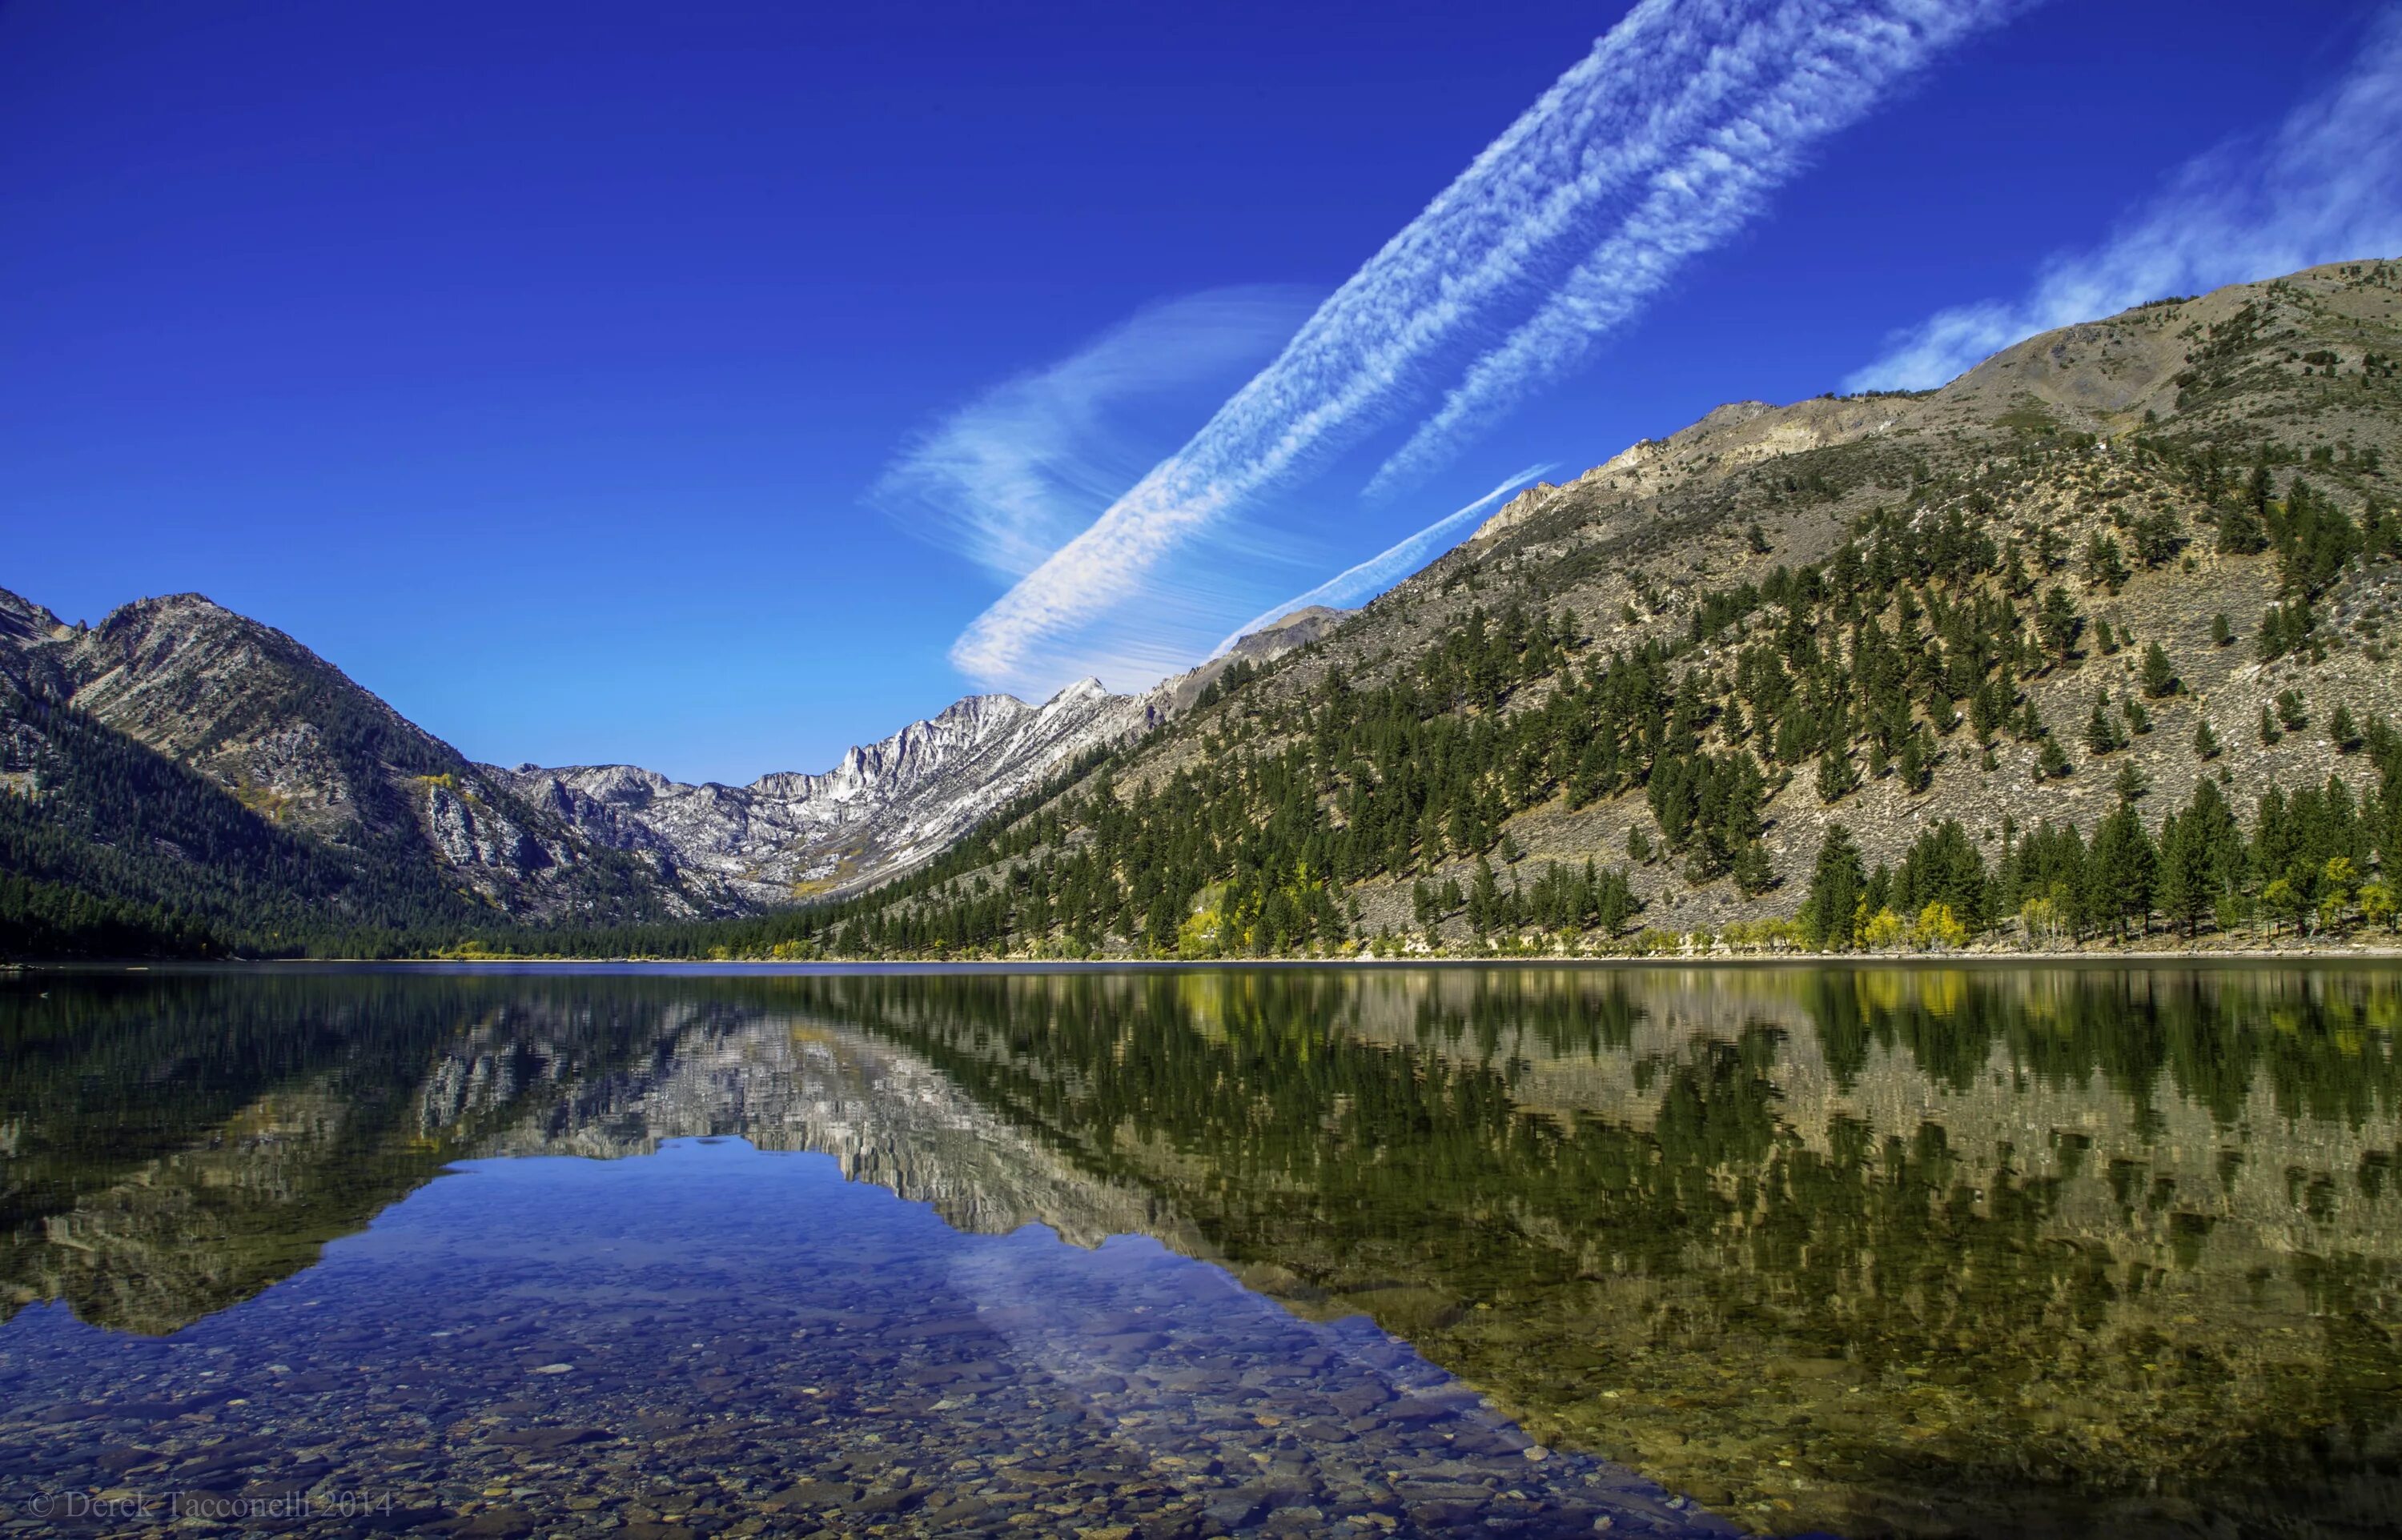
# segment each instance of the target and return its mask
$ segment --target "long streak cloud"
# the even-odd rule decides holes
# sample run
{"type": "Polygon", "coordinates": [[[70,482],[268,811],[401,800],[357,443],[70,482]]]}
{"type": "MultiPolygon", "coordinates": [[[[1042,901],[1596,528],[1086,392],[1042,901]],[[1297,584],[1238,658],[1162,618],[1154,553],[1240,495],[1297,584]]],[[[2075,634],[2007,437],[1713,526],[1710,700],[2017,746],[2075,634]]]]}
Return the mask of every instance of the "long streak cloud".
{"type": "Polygon", "coordinates": [[[2402,7],[2388,7],[2371,26],[2354,63],[2331,88],[2298,106],[2269,135],[2220,147],[2188,163],[2143,210],[2095,250],[2047,263],[2028,295],[2015,302],[1989,301],[1948,309],[1890,340],[1884,356],[1846,378],[1845,390],[1923,389],[1941,385],[1999,349],[2053,327],[2115,313],[2147,300],[2270,277],[2326,262],[2402,253],[2402,7]]]}
{"type": "Polygon", "coordinates": [[[870,497],[906,526],[1013,581],[1030,571],[1101,511],[1173,437],[1152,438],[1149,454],[1139,453],[1135,409],[1196,387],[1205,392],[1186,406],[1198,406],[1244,378],[1275,352],[1311,307],[1295,290],[1250,287],[1208,291],[1149,307],[1055,364],[1006,381],[946,415],[905,447],[878,481],[870,497]]]}
{"type": "Polygon", "coordinates": [[[1600,338],[1638,313],[1687,259],[1720,244],[1761,211],[1770,194],[1795,174],[1816,142],[1866,116],[1895,81],[1917,69],[1940,49],[1998,13],[2002,7],[1870,7],[1845,15],[1806,14],[1815,7],[1791,7],[1756,29],[1746,62],[1770,65],[1745,103],[1670,157],[1647,179],[1636,206],[1526,320],[1478,357],[1435,411],[1377,472],[1369,490],[1383,491],[1447,460],[1464,437],[1494,421],[1530,392],[1579,365],[1600,338]]]}
{"type": "Polygon", "coordinates": [[[1372,598],[1425,566],[1466,523],[1503,502],[1512,493],[1547,474],[1554,466],[1545,463],[1523,470],[1479,498],[1311,589],[1266,610],[1228,634],[1211,653],[1222,653],[1244,636],[1297,611],[1316,606],[1348,607],[1372,598]]]}
{"type": "Polygon", "coordinates": [[[1279,483],[1346,448],[1441,388],[1462,346],[1501,335],[1378,480],[1385,486],[1427,469],[1526,386],[1512,370],[1525,365],[1539,378],[1627,317],[1688,257],[1729,237],[1821,138],[1864,114],[1887,91],[1964,36],[2021,8],[2021,0],[1643,0],[1318,309],[1276,359],[1225,403],[1179,452],[1158,465],[971,625],[950,652],[960,670],[987,683],[1058,677],[1071,634],[1140,591],[1149,571],[1184,540],[1279,483]]]}

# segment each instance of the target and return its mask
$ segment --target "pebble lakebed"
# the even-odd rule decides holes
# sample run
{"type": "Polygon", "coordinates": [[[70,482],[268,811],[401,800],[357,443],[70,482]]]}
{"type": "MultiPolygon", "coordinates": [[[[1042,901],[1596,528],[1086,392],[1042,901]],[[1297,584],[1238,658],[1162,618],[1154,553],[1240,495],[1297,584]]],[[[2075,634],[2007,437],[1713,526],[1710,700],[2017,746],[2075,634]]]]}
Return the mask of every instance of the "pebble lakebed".
{"type": "Polygon", "coordinates": [[[0,1329],[0,1533],[428,1532],[488,1537],[611,1533],[636,1540],[721,1534],[1075,1534],[1101,1540],[1220,1534],[1732,1535],[1742,1531],[1616,1464],[1539,1447],[1464,1385],[1362,1317],[1313,1323],[1149,1239],[1114,1239],[1088,1252],[1035,1227],[998,1238],[957,1233],[925,1206],[843,1179],[830,1158],[758,1152],[738,1140],[700,1140],[614,1162],[556,1159],[479,1161],[430,1184],[297,1276],[163,1340],[101,1332],[57,1306],[30,1307],[0,1329]]]}

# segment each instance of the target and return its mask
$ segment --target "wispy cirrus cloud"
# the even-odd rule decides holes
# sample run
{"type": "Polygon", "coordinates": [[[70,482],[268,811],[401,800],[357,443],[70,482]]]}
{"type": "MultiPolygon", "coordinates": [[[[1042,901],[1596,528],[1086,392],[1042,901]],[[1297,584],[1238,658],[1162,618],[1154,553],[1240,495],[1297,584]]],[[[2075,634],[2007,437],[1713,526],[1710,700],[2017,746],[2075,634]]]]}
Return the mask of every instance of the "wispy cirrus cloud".
{"type": "Polygon", "coordinates": [[[1581,365],[1602,337],[1637,314],[1689,258],[1719,245],[1762,211],[1771,194],[1798,172],[1817,143],[1865,116],[1894,86],[1961,37],[2009,14],[2010,5],[1790,6],[1762,16],[1744,36],[1744,47],[1712,58],[1740,87],[1726,93],[1730,111],[1662,158],[1616,227],[1555,286],[1534,313],[1480,355],[1370,482],[1370,495],[1387,490],[1448,461],[1460,444],[1539,389],[1581,365]]]}
{"type": "Polygon", "coordinates": [[[1032,571],[1105,508],[1154,459],[1162,445],[1138,421],[1153,405],[1211,387],[1222,391],[1266,360],[1307,313],[1314,296],[1286,287],[1250,286],[1207,291],[1148,307],[1057,362],[1000,384],[943,418],[904,447],[871,491],[871,499],[914,531],[959,551],[999,575],[1015,579],[1032,571]]]}
{"type": "Polygon", "coordinates": [[[1947,382],[1999,349],[2048,329],[2114,313],[2147,300],[2270,277],[2326,262],[2402,254],[2402,7],[2389,7],[2374,21],[2354,63],[2331,88],[2298,105],[2271,133],[2225,144],[2190,161],[2137,213],[2093,252],[2056,257],[2044,266],[2029,294],[2015,301],[1993,300],[1948,309],[1890,339],[1885,353],[1844,380],[1845,390],[1929,388],[1947,382]]]}
{"type": "Polygon", "coordinates": [[[1311,589],[1267,609],[1226,635],[1212,651],[1212,655],[1225,651],[1244,636],[1297,611],[1316,606],[1352,607],[1376,596],[1423,567],[1449,544],[1467,523],[1502,502],[1512,493],[1549,474],[1555,466],[1545,463],[1523,469],[1479,498],[1311,589]]]}
{"type": "Polygon", "coordinates": [[[1309,317],[1278,356],[1223,405],[1179,452],[1158,464],[970,626],[950,652],[960,670],[986,682],[1054,681],[1075,666],[1079,631],[1139,593],[1164,556],[1264,492],[1343,452],[1440,389],[1463,348],[1499,333],[1436,415],[1377,478],[1382,490],[1433,465],[1524,388],[1508,378],[1515,359],[1548,369],[1545,348],[1583,349],[1656,294],[1678,263],[1731,235],[1824,136],[1862,115],[1901,80],[1964,36],[2021,8],[2022,0],[1644,0],[1309,317]]]}

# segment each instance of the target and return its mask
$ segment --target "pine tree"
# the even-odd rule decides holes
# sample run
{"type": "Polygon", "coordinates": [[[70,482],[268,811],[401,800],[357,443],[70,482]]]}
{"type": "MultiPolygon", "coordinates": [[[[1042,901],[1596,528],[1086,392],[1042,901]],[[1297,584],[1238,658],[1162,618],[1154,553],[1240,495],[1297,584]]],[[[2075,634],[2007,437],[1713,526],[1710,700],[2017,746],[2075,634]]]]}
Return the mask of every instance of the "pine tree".
{"type": "Polygon", "coordinates": [[[2198,784],[2188,804],[2163,825],[2159,847],[2157,904],[2171,925],[2189,936],[2195,934],[2218,900],[2231,894],[2243,864],[2243,837],[2215,784],[2206,779],[2198,784]]]}
{"type": "Polygon", "coordinates": [[[1905,791],[1914,794],[1926,791],[1930,781],[1929,754],[1919,733],[1914,731],[1903,739],[1898,765],[1898,777],[1905,791]]]}
{"type": "Polygon", "coordinates": [[[2090,539],[2084,559],[2084,574],[2088,583],[2102,586],[2112,594],[2118,593],[2130,575],[2121,548],[2116,540],[2096,531],[2090,539]]]}
{"type": "Polygon", "coordinates": [[[2267,526],[2273,487],[2265,459],[2257,461],[2244,488],[2243,501],[2222,507],[2219,516],[2219,549],[2223,554],[2252,555],[2265,549],[2269,543],[2267,526]]]}
{"type": "Polygon", "coordinates": [[[2110,717],[2106,694],[2097,691],[2093,707],[2086,731],[2086,741],[2090,751],[2096,757],[2105,756],[2121,746],[2118,727],[2110,717]]]}
{"type": "Polygon", "coordinates": [[[1971,692],[1969,719],[1975,739],[1981,747],[1990,748],[2008,710],[2008,701],[1996,681],[1981,681],[1971,692]]]}
{"type": "Polygon", "coordinates": [[[2083,624],[2065,587],[2055,585],[2048,591],[2038,615],[2038,625],[2054,655],[2064,663],[2072,656],[2075,644],[2083,624]]]}
{"type": "Polygon", "coordinates": [[[2242,505],[2231,504],[2220,509],[2218,516],[2218,552],[2228,555],[2253,555],[2266,548],[2268,541],[2261,520],[2252,509],[2242,505]]]}
{"type": "Polygon", "coordinates": [[[2142,667],[2143,692],[2152,698],[2160,698],[2175,693],[2179,685],[2177,674],[2167,654],[2160,643],[2156,640],[2147,644],[2142,667]]]}
{"type": "Polygon", "coordinates": [[[2133,804],[2123,800],[2116,810],[2101,821],[2087,857],[2088,906],[2093,914],[2119,928],[2130,927],[2140,936],[2147,918],[2158,855],[2133,804]]]}
{"type": "Polygon", "coordinates": [[[1500,901],[1496,873],[1488,859],[1480,854],[1476,864],[1473,883],[1467,899],[1467,914],[1471,929],[1481,936],[1501,921],[1500,901]]]}
{"type": "Polygon", "coordinates": [[[1762,843],[1755,839],[1745,844],[1737,853],[1732,866],[1732,876],[1735,885],[1745,895],[1756,897],[1774,886],[1775,878],[1771,863],[1762,843]]]}
{"type": "Polygon", "coordinates": [[[1805,940],[1815,950],[1845,951],[1853,948],[1856,915],[1865,898],[1866,878],[1858,848],[1848,829],[1839,823],[1829,823],[1824,831],[1808,893],[1800,916],[1805,940]]]}
{"type": "Polygon", "coordinates": [[[2221,752],[2220,743],[2209,721],[2205,718],[2199,721],[2192,740],[2192,745],[2198,756],[2205,762],[2216,759],[2221,752]]]}
{"type": "Polygon", "coordinates": [[[2270,708],[2265,705],[2260,709],[2257,730],[2258,741],[2265,746],[2272,746],[2281,741],[2283,735],[2272,717],[2270,708]]]}
{"type": "Polygon", "coordinates": [[[1830,746],[1820,754],[1816,778],[1817,793],[1822,803],[1832,805],[1856,790],[1858,784],[1858,770],[1846,750],[1839,746],[1830,746]]]}

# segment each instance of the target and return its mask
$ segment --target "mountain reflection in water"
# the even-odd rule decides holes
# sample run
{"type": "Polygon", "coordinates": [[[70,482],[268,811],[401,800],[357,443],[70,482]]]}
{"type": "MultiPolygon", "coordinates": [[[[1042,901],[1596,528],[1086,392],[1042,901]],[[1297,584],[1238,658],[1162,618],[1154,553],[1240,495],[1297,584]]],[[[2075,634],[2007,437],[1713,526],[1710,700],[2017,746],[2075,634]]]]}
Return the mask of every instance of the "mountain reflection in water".
{"type": "Polygon", "coordinates": [[[1544,1441],[1619,1460],[1758,1529],[1855,1533],[2354,1533],[2400,1525],[2402,1190],[2400,972],[2370,969],[1702,969],[780,974],[300,972],[48,978],[0,984],[0,1287],[10,1309],[52,1299],[109,1330],[165,1334],[257,1294],[460,1159],[641,1154],[689,1134],[833,1155],[844,1175],[927,1203],[957,1231],[1001,1236],[1038,1221],[1082,1246],[1132,1233],[1221,1265],[1306,1322],[1366,1313],[1544,1441]]]}

